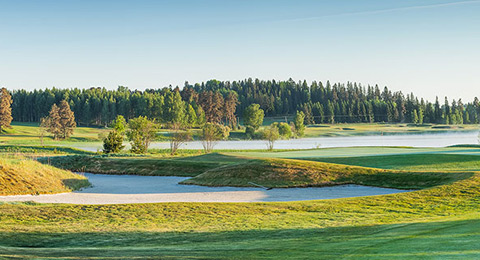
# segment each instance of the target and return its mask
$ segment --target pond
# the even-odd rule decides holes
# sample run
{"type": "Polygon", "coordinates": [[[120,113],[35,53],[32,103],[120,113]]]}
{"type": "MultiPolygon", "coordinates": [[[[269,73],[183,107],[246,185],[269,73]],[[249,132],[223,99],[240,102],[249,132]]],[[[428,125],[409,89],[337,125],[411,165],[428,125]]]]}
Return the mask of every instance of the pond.
{"type": "Polygon", "coordinates": [[[381,195],[404,192],[409,190],[402,190],[354,185],[344,185],[328,187],[306,188],[282,188],[267,190],[259,188],[215,187],[211,187],[177,184],[188,178],[180,177],[148,176],[120,175],[109,175],[84,173],[91,183],[93,187],[70,193],[39,195],[28,195],[0,196],[0,201],[33,201],[41,203],[97,204],[151,203],[170,202],[270,202],[316,200],[366,196],[381,195]]]}

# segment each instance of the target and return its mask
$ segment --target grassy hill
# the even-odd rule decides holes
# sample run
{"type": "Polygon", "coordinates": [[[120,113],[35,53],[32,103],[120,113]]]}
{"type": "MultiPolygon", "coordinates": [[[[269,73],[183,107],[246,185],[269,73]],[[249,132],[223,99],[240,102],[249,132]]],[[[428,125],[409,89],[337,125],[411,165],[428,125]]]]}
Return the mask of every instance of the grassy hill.
{"type": "MultiPolygon", "coordinates": [[[[0,258],[15,259],[157,259],[280,259],[284,258],[311,259],[479,259],[480,225],[480,172],[468,172],[477,167],[476,157],[434,155],[428,156],[409,154],[404,157],[392,156],[363,158],[339,156],[337,163],[352,163],[347,165],[302,160],[262,159],[247,158],[232,154],[221,154],[163,159],[152,157],[89,157],[104,170],[111,168],[151,169],[151,173],[162,174],[180,170],[183,163],[193,170],[197,165],[208,164],[212,166],[189,173],[207,172],[193,179],[210,182],[212,177],[208,173],[220,174],[222,182],[230,174],[237,184],[256,177],[258,182],[267,176],[269,181],[276,180],[278,185],[290,185],[293,181],[300,185],[309,181],[341,182],[343,177],[356,181],[383,183],[388,176],[388,184],[423,187],[431,187],[416,191],[387,195],[312,201],[259,203],[169,203],[102,205],[81,205],[18,203],[0,203],[0,258]],[[177,165],[170,169],[160,167],[166,160],[177,165]],[[158,160],[158,172],[148,164],[158,160]],[[400,170],[413,168],[424,172],[405,172],[400,170]],[[454,172],[441,171],[448,164],[454,172]],[[361,164],[366,167],[357,167],[352,164],[361,164]],[[381,169],[367,167],[386,167],[381,169]]],[[[280,156],[312,157],[316,151],[301,151],[274,154],[280,156]]],[[[347,154],[356,154],[359,150],[345,148],[347,154]]],[[[87,161],[77,161],[78,166],[87,161]]],[[[324,160],[319,156],[314,160],[324,160]]]]}
{"type": "Polygon", "coordinates": [[[304,259],[409,259],[480,258],[478,248],[480,220],[478,214],[480,187],[480,175],[476,174],[469,178],[452,183],[418,191],[390,195],[288,203],[178,203],[99,205],[0,204],[0,257],[64,259],[64,258],[111,259],[139,258],[144,259],[173,258],[232,259],[258,258],[276,259],[288,256],[304,259]]]}
{"type": "Polygon", "coordinates": [[[102,174],[110,174],[156,176],[178,176],[191,177],[202,173],[208,170],[244,160],[240,158],[214,153],[199,156],[179,157],[173,157],[167,158],[151,156],[102,156],[104,155],[94,156],[76,155],[39,158],[40,162],[52,165],[64,169],[80,172],[86,172],[102,174]]]}
{"type": "MultiPolygon", "coordinates": [[[[213,153],[199,156],[176,157],[166,158],[151,156],[121,157],[76,155],[68,156],[57,156],[38,160],[66,170],[108,174],[124,174],[158,176],[171,176],[194,177],[180,183],[185,184],[212,186],[235,186],[242,187],[253,186],[250,182],[269,187],[314,187],[348,184],[354,184],[405,189],[418,189],[431,187],[470,177],[472,173],[465,173],[469,169],[464,169],[463,172],[450,173],[429,171],[415,172],[354,166],[334,163],[303,160],[268,158],[254,158],[244,157],[247,152],[240,155],[230,154],[213,153]]],[[[397,156],[388,157],[383,160],[403,166],[408,162],[412,164],[418,163],[417,155],[408,155],[413,159],[397,161],[397,156]]],[[[452,156],[457,159],[456,164],[472,160],[463,160],[460,155],[452,156]]],[[[444,155],[425,155],[429,158],[433,157],[443,159],[444,155]]],[[[376,162],[365,158],[366,165],[376,162]]],[[[334,158],[338,161],[346,158],[334,158]]],[[[352,162],[356,162],[356,158],[351,158],[352,162]]]]}
{"type": "Polygon", "coordinates": [[[253,182],[268,187],[276,187],[280,188],[293,187],[312,187],[327,186],[345,184],[354,184],[383,187],[410,189],[415,189],[426,188],[452,182],[470,177],[471,173],[459,173],[413,172],[396,171],[354,166],[318,162],[283,159],[246,159],[242,162],[209,170],[193,178],[183,181],[182,184],[190,184],[210,186],[253,186],[248,182],[253,182]]]}
{"type": "Polygon", "coordinates": [[[42,164],[38,162],[30,160],[8,159],[0,159],[0,195],[42,194],[46,194],[67,192],[81,188],[89,185],[88,180],[83,176],[42,164]]]}

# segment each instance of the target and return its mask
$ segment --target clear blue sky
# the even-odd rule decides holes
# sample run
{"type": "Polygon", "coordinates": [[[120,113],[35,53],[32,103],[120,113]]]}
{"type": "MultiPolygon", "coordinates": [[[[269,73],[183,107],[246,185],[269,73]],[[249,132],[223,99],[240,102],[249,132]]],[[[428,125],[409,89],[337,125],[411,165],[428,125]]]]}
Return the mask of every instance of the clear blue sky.
{"type": "Polygon", "coordinates": [[[237,80],[249,77],[265,79],[328,80],[335,82],[355,81],[367,84],[378,84],[433,99],[435,95],[462,98],[467,102],[480,93],[480,1],[424,0],[337,0],[287,1],[283,0],[193,1],[182,0],[162,1],[26,1],[0,0],[0,85],[12,89],[30,89],[56,86],[60,88],[102,86],[112,89],[122,85],[135,89],[156,88],[171,85],[183,85],[183,81],[198,82],[214,78],[221,80],[237,80]]]}

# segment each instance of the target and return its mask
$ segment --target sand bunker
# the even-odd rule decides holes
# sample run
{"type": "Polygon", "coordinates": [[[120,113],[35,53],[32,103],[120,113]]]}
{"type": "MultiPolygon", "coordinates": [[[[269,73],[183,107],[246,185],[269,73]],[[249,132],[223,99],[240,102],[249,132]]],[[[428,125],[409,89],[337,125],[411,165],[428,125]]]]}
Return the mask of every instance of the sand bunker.
{"type": "Polygon", "coordinates": [[[346,185],[317,188],[295,188],[266,190],[259,188],[212,187],[177,184],[179,182],[189,178],[179,177],[149,176],[86,174],[84,174],[94,186],[71,193],[40,195],[26,195],[0,196],[0,201],[33,201],[41,203],[99,204],[151,203],[168,202],[272,202],[330,199],[377,195],[405,192],[407,190],[402,190],[362,186],[358,185],[346,185]]]}

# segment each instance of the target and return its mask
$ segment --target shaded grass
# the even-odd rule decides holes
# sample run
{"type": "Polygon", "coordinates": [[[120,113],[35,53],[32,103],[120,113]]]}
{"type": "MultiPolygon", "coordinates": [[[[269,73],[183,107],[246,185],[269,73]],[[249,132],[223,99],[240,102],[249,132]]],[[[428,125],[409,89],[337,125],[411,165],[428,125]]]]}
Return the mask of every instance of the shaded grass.
{"type": "Polygon", "coordinates": [[[25,155],[34,156],[36,155],[39,156],[47,154],[49,155],[66,154],[84,154],[82,155],[94,154],[94,153],[75,148],[66,147],[62,146],[44,146],[12,145],[0,145],[0,153],[5,154],[10,154],[14,155],[17,154],[25,156],[25,155]]]}
{"type": "Polygon", "coordinates": [[[311,160],[332,163],[369,167],[388,169],[393,169],[419,171],[480,171],[480,157],[476,155],[454,154],[408,154],[404,155],[373,156],[353,157],[329,158],[307,158],[304,160],[311,160]]]}
{"type": "Polygon", "coordinates": [[[10,203],[0,204],[0,231],[12,231],[86,232],[141,231],[164,232],[203,232],[234,231],[258,229],[312,228],[323,227],[395,223],[433,219],[437,217],[458,215],[477,212],[480,201],[480,174],[476,174],[470,178],[453,183],[419,191],[386,195],[317,201],[258,203],[171,203],[149,204],[93,205],[66,205],[10,203]]]}
{"type": "Polygon", "coordinates": [[[314,186],[318,187],[345,184],[354,184],[392,188],[411,189],[415,189],[426,188],[452,182],[470,177],[471,173],[457,173],[413,172],[395,171],[327,163],[282,159],[246,159],[246,161],[241,163],[217,168],[206,172],[195,177],[181,182],[181,184],[190,184],[212,186],[252,186],[251,182],[268,187],[286,188],[287,187],[310,187],[314,186]]]}
{"type": "Polygon", "coordinates": [[[40,158],[39,161],[45,163],[64,169],[80,172],[86,172],[106,174],[126,174],[135,175],[158,176],[182,176],[186,177],[195,176],[211,169],[217,168],[223,165],[241,160],[236,158],[218,154],[207,154],[207,155],[188,157],[158,158],[159,157],[121,157],[99,156],[81,156],[77,155],[71,156],[61,156],[45,158],[40,158]]]}
{"type": "MultiPolygon", "coordinates": [[[[472,176],[452,183],[455,179],[445,180],[447,184],[412,192],[377,196],[318,201],[261,203],[180,203],[101,205],[60,205],[29,203],[0,203],[0,257],[23,258],[122,259],[128,258],[149,259],[167,258],[236,259],[262,258],[269,259],[293,258],[306,259],[453,259],[478,258],[480,254],[478,247],[480,223],[478,212],[480,205],[480,173],[455,173],[437,172],[431,175],[449,179],[453,176],[472,176]]],[[[238,168],[240,162],[255,162],[256,160],[218,154],[166,159],[178,163],[213,163],[215,167],[238,168]]],[[[425,164],[425,170],[442,170],[436,166],[443,163],[446,158],[440,154],[427,158],[430,164],[425,164]]],[[[401,160],[393,159],[389,165],[407,168],[408,157],[401,160]]],[[[469,163],[458,157],[448,157],[450,162],[469,163]]],[[[370,168],[376,176],[380,172],[394,173],[370,168]]],[[[305,163],[311,168],[312,162],[296,161],[301,166],[305,163]]],[[[412,160],[410,165],[421,164],[420,156],[418,161],[412,160]]],[[[131,162],[135,168],[143,164],[131,162]]],[[[340,165],[344,169],[358,168],[340,165]]],[[[159,160],[156,158],[136,158],[141,159],[159,160]]],[[[102,159],[122,159],[105,157],[102,159]]]]}
{"type": "Polygon", "coordinates": [[[480,257],[480,251],[472,241],[479,241],[480,218],[461,220],[452,220],[437,222],[330,228],[314,229],[257,230],[211,233],[212,232],[198,233],[118,232],[110,233],[78,233],[74,234],[64,233],[22,233],[14,234],[6,232],[0,233],[0,240],[4,243],[0,256],[59,258],[67,256],[73,258],[92,259],[98,257],[112,259],[139,258],[191,258],[214,259],[249,259],[253,258],[278,259],[282,258],[323,259],[402,259],[415,257],[430,258],[459,257],[480,257]]]}
{"type": "Polygon", "coordinates": [[[480,205],[480,173],[466,179],[450,184],[413,192],[376,196],[317,201],[265,203],[175,203],[107,205],[57,205],[28,203],[0,204],[0,244],[3,256],[60,258],[68,256],[80,258],[93,257],[113,259],[159,257],[188,258],[194,257],[215,259],[222,258],[312,258],[329,259],[343,257],[350,259],[378,259],[455,256],[461,257],[478,255],[479,233],[476,228],[480,225],[477,212],[480,205]]]}
{"type": "Polygon", "coordinates": [[[58,169],[53,167],[41,164],[35,161],[28,160],[8,159],[0,159],[0,195],[40,194],[45,194],[67,192],[84,187],[89,186],[89,182],[85,177],[63,170],[58,169]]]}

